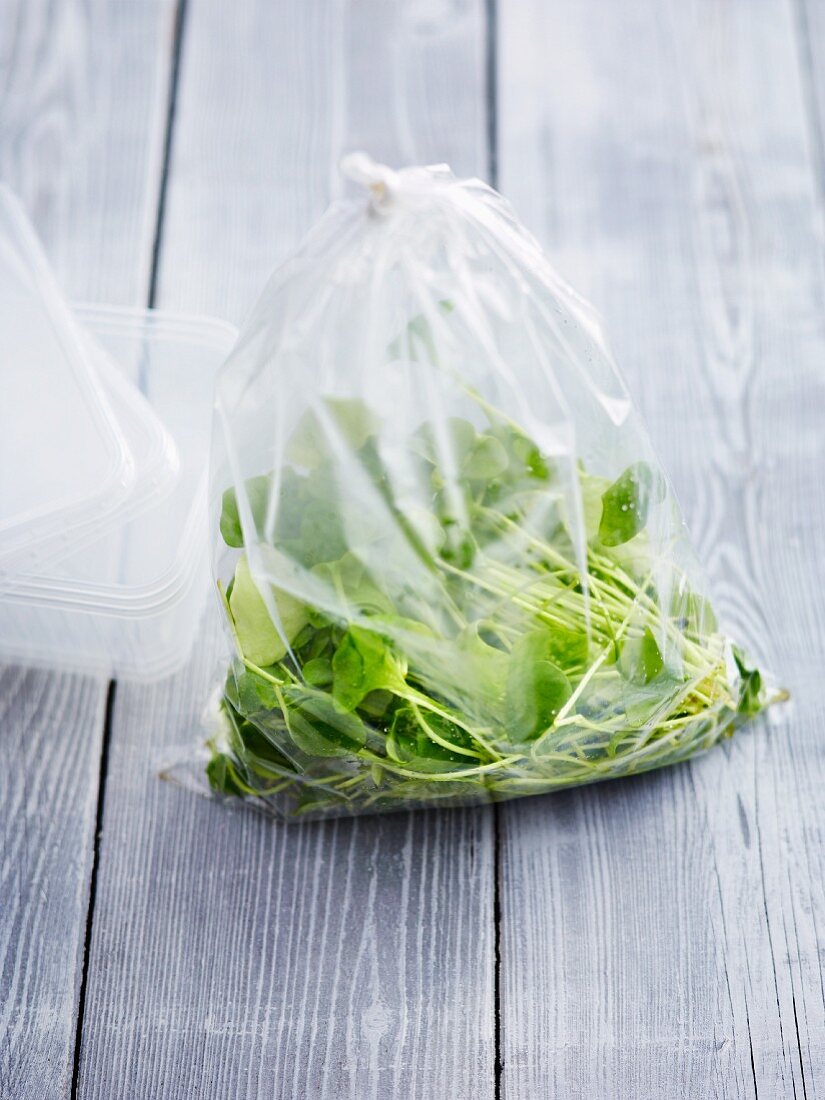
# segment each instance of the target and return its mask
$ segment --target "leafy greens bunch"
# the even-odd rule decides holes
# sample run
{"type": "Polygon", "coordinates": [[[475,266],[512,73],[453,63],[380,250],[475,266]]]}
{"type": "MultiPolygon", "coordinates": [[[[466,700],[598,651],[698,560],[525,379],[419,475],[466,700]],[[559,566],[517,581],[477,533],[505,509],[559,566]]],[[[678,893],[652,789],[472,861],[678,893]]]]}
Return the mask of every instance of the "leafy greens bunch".
{"type": "Polygon", "coordinates": [[[612,482],[576,467],[572,500],[570,466],[560,469],[519,426],[476,397],[482,428],[460,418],[422,424],[405,444],[403,476],[382,457],[379,420],[360,402],[328,398],[294,432],[282,469],[245,482],[240,505],[234,488],[224,493],[220,529],[226,546],[239,550],[232,579],[221,593],[237,650],[220,703],[220,732],[211,740],[207,776],[215,792],[245,798],[282,814],[319,816],[506,799],[645,771],[679,761],[729,735],[768,701],[760,675],[718,631],[710,604],[690,588],[677,566],[654,555],[647,528],[657,511],[671,507],[662,476],[647,462],[633,463],[612,482]],[[341,447],[357,476],[340,483],[341,447]]]}

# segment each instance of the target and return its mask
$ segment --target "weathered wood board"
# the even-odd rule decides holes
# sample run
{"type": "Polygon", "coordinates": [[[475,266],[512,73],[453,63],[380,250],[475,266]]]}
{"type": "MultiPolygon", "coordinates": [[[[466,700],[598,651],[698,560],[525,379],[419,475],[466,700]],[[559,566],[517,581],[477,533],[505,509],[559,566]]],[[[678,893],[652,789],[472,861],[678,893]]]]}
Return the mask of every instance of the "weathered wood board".
{"type": "MultiPolygon", "coordinates": [[[[493,812],[402,815],[325,825],[285,826],[214,804],[156,780],[156,753],[196,737],[195,725],[219,673],[218,646],[209,634],[191,669],[153,690],[119,685],[115,705],[80,1072],[81,1097],[373,1097],[492,1096],[494,1089],[493,812]]],[[[405,151],[391,142],[401,104],[405,104],[407,154],[425,160],[455,157],[466,171],[486,170],[483,14],[479,3],[448,5],[425,20],[399,4],[257,3],[236,10],[217,0],[190,0],[186,13],[160,252],[157,304],[243,318],[273,265],[286,256],[338,188],[335,163],[348,147],[367,144],[393,160],[405,151]],[[403,80],[436,96],[409,99],[391,84],[392,65],[384,56],[384,43],[406,60],[403,80]]]]}
{"type": "Polygon", "coordinates": [[[823,295],[815,162],[810,156],[792,7],[782,2],[723,4],[711,2],[548,5],[536,0],[502,0],[499,37],[501,185],[565,274],[602,309],[616,350],[680,497],[730,630],[791,687],[795,702],[703,759],[655,776],[503,808],[502,957],[503,1096],[809,1096],[825,1088],[825,1011],[822,964],[825,743],[820,690],[824,642],[819,553],[825,527],[823,411],[825,407],[823,295]]]}
{"type": "MultiPolygon", "coordinates": [[[[117,6],[96,0],[55,5],[24,0],[0,3],[0,175],[25,203],[67,293],[75,297],[135,304],[144,302],[151,260],[163,132],[171,7],[161,3],[128,3],[117,6]]],[[[0,673],[0,746],[5,764],[0,774],[0,1098],[14,1100],[68,1097],[71,1088],[88,914],[107,685],[101,680],[8,668],[0,673]]],[[[0,448],[0,462],[18,461],[0,448]]]]}
{"type": "Polygon", "coordinates": [[[461,173],[488,176],[497,162],[499,183],[563,274],[596,303],[676,489],[729,629],[793,690],[793,704],[704,758],[665,773],[491,809],[286,826],[226,808],[156,779],[157,767],[194,738],[199,715],[219,675],[222,646],[213,617],[188,670],[152,688],[118,684],[105,733],[106,683],[11,669],[0,673],[0,743],[13,765],[0,780],[0,1098],[421,1097],[813,1097],[825,1095],[824,707],[819,698],[825,636],[818,549],[825,539],[825,277],[822,264],[825,17],[815,0],[629,0],[550,5],[539,0],[166,0],[10,2],[0,6],[0,173],[21,193],[72,296],[244,317],[269,273],[341,188],[336,160],[358,146],[391,163],[449,161],[461,173]]]}

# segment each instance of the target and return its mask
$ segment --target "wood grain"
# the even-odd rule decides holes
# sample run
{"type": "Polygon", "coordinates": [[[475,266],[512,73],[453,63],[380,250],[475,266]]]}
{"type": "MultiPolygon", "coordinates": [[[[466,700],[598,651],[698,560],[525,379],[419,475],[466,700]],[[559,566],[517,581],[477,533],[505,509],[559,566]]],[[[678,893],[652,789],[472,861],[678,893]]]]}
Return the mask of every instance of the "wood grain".
{"type": "Polygon", "coordinates": [[[345,13],[334,40],[337,63],[335,74],[338,109],[334,139],[336,159],[352,149],[364,149],[377,160],[396,166],[447,161],[458,176],[487,174],[487,96],[485,64],[487,33],[484,4],[478,0],[358,0],[341,9],[345,13]]]}
{"type": "Polygon", "coordinates": [[[49,675],[8,668],[0,671],[0,744],[6,764],[0,774],[0,962],[0,1097],[57,1097],[67,1095],[71,1077],[75,1032],[75,1016],[83,953],[105,692],[100,686],[74,677],[49,675]]]}
{"type": "MultiPolygon", "coordinates": [[[[200,653],[187,672],[151,690],[119,685],[115,709],[78,1094],[100,1098],[371,1097],[493,1096],[494,960],[492,816],[489,812],[397,816],[286,828],[245,811],[233,811],[156,780],[157,755],[194,740],[196,721],[219,674],[219,646],[207,627],[200,653]]],[[[381,58],[386,34],[427,34],[432,49],[396,47],[408,60],[409,85],[431,84],[439,109],[424,95],[407,103],[414,155],[428,160],[454,157],[482,172],[486,163],[480,99],[481,5],[304,2],[227,5],[220,0],[189,0],[185,24],[158,283],[159,304],[243,317],[272,266],[287,254],[335,190],[334,166],[356,117],[360,145],[394,126],[397,109],[381,58]]]]}
{"type": "MultiPolygon", "coordinates": [[[[69,295],[134,303],[143,297],[152,249],[155,168],[162,135],[157,99],[163,85],[166,14],[163,4],[107,4],[100,1],[53,3],[9,0],[0,7],[0,175],[20,194],[69,295]]],[[[0,788],[0,1097],[21,1100],[68,1096],[71,1083],[93,854],[106,684],[98,680],[8,669],[0,671],[0,746],[4,759],[0,788]]]]}
{"type": "Polygon", "coordinates": [[[825,53],[825,7],[816,0],[790,0],[792,16],[794,20],[800,85],[806,108],[805,115],[809,139],[810,156],[815,169],[818,196],[821,208],[825,199],[825,102],[825,73],[823,69],[823,57],[825,53]]]}
{"type": "MultiPolygon", "coordinates": [[[[603,310],[617,351],[676,487],[729,628],[793,689],[793,704],[699,761],[665,773],[501,807],[497,866],[491,812],[399,816],[287,828],[201,799],[155,779],[157,764],[190,739],[220,664],[215,622],[205,624],[199,654],[186,672],[154,688],[117,687],[76,1094],[98,1098],[321,1097],[801,1097],[825,1096],[825,883],[821,669],[825,634],[818,551],[825,537],[822,215],[824,16],[814,0],[629,0],[616,4],[498,0],[500,185],[567,276],[603,310]],[[495,879],[500,899],[500,1080],[496,1074],[495,879]]],[[[265,278],[340,187],[334,166],[341,152],[359,145],[392,162],[450,160],[461,173],[486,173],[483,0],[187,1],[156,287],[158,304],[243,318],[265,278]]],[[[70,293],[137,303],[148,295],[160,179],[175,6],[165,0],[10,2],[0,5],[0,171],[23,196],[70,293]]],[[[93,847],[105,684],[9,669],[0,673],[0,745],[13,765],[0,779],[0,1098],[69,1096],[93,847]]]]}
{"type": "Polygon", "coordinates": [[[159,183],[174,0],[127,0],[114,6],[102,0],[66,0],[54,5],[42,0],[7,0],[0,7],[0,55],[2,127],[0,134],[0,176],[19,194],[35,224],[65,290],[72,298],[143,305],[149,280],[159,183]]]}
{"type": "Polygon", "coordinates": [[[524,219],[543,238],[559,268],[603,310],[618,353],[676,487],[729,629],[791,686],[795,702],[701,760],[658,775],[509,806],[503,812],[502,894],[503,1094],[508,1097],[817,1096],[825,1090],[825,1009],[822,968],[825,743],[822,738],[821,665],[824,637],[818,548],[825,534],[821,419],[825,407],[823,286],[814,179],[790,5],[704,2],[547,5],[535,0],[502,0],[500,6],[501,182],[524,219]]]}

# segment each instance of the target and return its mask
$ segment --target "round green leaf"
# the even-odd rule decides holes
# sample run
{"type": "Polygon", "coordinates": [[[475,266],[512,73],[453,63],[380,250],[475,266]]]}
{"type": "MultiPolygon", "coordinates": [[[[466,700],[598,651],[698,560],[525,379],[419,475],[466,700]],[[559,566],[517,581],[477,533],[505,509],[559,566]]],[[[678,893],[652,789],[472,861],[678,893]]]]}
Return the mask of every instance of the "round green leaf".
{"type": "Polygon", "coordinates": [[[509,726],[515,741],[531,740],[549,728],[573,691],[566,675],[551,659],[553,648],[550,631],[540,630],[523,636],[511,649],[506,694],[506,707],[509,726]]]}

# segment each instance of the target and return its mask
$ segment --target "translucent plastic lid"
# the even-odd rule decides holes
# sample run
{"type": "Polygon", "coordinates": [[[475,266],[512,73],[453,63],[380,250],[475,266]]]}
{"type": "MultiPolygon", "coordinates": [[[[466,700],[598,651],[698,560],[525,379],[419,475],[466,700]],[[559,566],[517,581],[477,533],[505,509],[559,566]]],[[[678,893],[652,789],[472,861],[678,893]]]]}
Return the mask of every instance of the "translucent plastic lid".
{"type": "Polygon", "coordinates": [[[0,403],[0,582],[22,569],[33,570],[48,552],[48,544],[67,540],[76,525],[106,519],[127,496],[134,481],[134,461],[107,394],[82,346],[82,337],[62,299],[41,248],[20,205],[6,186],[0,184],[0,352],[2,356],[3,399],[0,403]]]}
{"type": "MultiPolygon", "coordinates": [[[[211,319],[89,305],[74,309],[80,325],[103,358],[97,364],[112,404],[128,432],[127,407],[116,404],[122,393],[141,395],[164,424],[180,460],[176,477],[158,484],[138,512],[121,511],[129,518],[90,539],[74,537],[72,551],[36,573],[18,575],[11,589],[0,589],[0,659],[147,681],[173,672],[186,661],[199,634],[201,614],[212,583],[209,564],[206,486],[215,376],[237,337],[236,330],[224,322],[211,319]]],[[[149,439],[130,436],[138,469],[137,482],[150,454],[149,439]]]]}
{"type": "Polygon", "coordinates": [[[180,460],[177,475],[167,491],[157,494],[141,510],[129,514],[128,521],[91,539],[77,538],[71,552],[46,569],[20,576],[14,587],[15,598],[76,602],[111,613],[144,613],[174,596],[191,575],[193,558],[206,555],[207,537],[205,502],[215,373],[233,344],[237,332],[229,324],[215,319],[172,315],[161,312],[82,305],[75,310],[84,327],[116,365],[119,386],[139,386],[146,399],[165,424],[180,460]]]}

